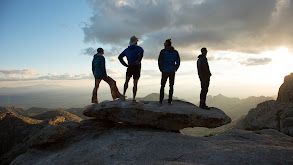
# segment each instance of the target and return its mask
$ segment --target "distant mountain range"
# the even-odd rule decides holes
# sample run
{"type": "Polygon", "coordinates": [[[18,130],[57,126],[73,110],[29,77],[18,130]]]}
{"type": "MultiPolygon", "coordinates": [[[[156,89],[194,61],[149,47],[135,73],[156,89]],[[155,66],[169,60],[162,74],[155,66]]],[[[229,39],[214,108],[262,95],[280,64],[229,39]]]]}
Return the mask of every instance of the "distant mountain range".
{"type": "Polygon", "coordinates": [[[216,107],[221,109],[229,116],[233,119],[236,119],[247,114],[250,109],[255,108],[258,104],[268,100],[276,100],[272,97],[267,97],[263,96],[257,97],[252,96],[245,99],[234,98],[230,98],[220,94],[216,96],[208,96],[207,99],[207,105],[212,107],[216,107]]]}

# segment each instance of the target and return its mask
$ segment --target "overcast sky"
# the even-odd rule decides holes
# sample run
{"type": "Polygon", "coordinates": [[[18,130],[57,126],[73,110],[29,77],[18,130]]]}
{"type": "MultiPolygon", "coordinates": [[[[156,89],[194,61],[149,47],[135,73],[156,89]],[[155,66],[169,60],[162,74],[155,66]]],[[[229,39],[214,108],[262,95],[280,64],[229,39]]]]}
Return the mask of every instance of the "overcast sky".
{"type": "MultiPolygon", "coordinates": [[[[158,93],[160,78],[160,73],[157,67],[157,58],[165,40],[171,37],[174,47],[179,51],[182,63],[176,75],[175,94],[184,95],[189,88],[194,91],[190,97],[197,95],[200,89],[196,68],[196,61],[202,47],[208,47],[208,57],[212,73],[211,86],[209,94],[215,95],[221,93],[225,95],[244,97],[254,95],[276,95],[285,75],[293,72],[292,62],[293,58],[293,0],[171,0],[50,0],[1,0],[0,5],[0,87],[12,87],[43,84],[54,84],[77,87],[82,86],[92,86],[94,82],[91,71],[91,60],[98,47],[103,47],[105,52],[107,71],[110,76],[117,80],[118,85],[122,91],[126,68],[119,63],[117,56],[128,46],[129,38],[134,35],[140,38],[139,45],[145,50],[142,66],[142,77],[139,83],[142,89],[140,93],[154,92],[158,93]]],[[[101,88],[109,90],[105,83],[101,88]]]]}

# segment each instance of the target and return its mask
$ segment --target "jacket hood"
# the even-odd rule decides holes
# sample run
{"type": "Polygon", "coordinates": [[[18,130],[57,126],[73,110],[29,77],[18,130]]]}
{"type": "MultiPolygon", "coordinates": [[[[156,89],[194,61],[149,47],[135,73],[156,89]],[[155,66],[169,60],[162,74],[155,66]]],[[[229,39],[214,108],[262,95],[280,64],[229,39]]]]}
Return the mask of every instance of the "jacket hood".
{"type": "Polygon", "coordinates": [[[131,50],[136,48],[138,46],[136,45],[131,45],[127,47],[131,50]]]}
{"type": "Polygon", "coordinates": [[[207,58],[205,56],[201,54],[201,55],[198,56],[198,58],[203,58],[203,57],[207,58]]]}
{"type": "Polygon", "coordinates": [[[164,49],[168,52],[174,52],[175,48],[174,50],[174,47],[170,46],[168,46],[164,49]]]}
{"type": "Polygon", "coordinates": [[[100,56],[102,56],[102,54],[98,54],[98,53],[94,55],[94,58],[96,58],[100,56]]]}

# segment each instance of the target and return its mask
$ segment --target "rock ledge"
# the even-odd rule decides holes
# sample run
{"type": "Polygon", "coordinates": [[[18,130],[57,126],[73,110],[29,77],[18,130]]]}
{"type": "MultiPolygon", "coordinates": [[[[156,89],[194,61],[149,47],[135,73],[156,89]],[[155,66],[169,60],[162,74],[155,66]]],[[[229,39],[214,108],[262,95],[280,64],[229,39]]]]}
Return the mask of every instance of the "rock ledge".
{"type": "Polygon", "coordinates": [[[205,110],[198,107],[190,103],[177,100],[173,101],[173,105],[169,105],[165,103],[163,105],[159,105],[157,102],[147,101],[141,101],[137,103],[133,103],[130,101],[115,100],[110,102],[105,102],[98,104],[93,104],[85,108],[84,114],[85,116],[94,117],[98,119],[111,121],[116,122],[121,122],[132,125],[149,126],[161,129],[167,130],[176,131],[189,127],[202,127],[213,128],[221,126],[230,123],[231,119],[221,110],[216,108],[211,108],[211,110],[205,110]]]}

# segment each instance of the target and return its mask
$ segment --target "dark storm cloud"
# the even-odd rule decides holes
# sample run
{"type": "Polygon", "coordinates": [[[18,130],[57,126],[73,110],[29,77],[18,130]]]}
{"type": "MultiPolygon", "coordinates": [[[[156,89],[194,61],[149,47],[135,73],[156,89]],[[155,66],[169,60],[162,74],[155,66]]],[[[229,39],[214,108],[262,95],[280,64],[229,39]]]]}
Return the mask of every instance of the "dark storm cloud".
{"type": "Polygon", "coordinates": [[[134,0],[111,0],[107,1],[97,0],[87,0],[93,9],[93,15],[90,20],[90,23],[83,28],[86,42],[98,42],[104,44],[109,44],[116,49],[127,47],[129,39],[133,34],[139,37],[144,41],[141,45],[145,50],[145,58],[156,59],[160,50],[163,46],[165,39],[172,37],[174,47],[178,50],[181,56],[182,60],[188,60],[195,59],[198,53],[195,55],[187,50],[198,50],[202,47],[207,47],[211,50],[223,50],[254,54],[269,50],[273,50],[281,46],[293,48],[293,1],[289,0],[195,0],[184,1],[166,0],[148,0],[144,1],[134,0]]]}
{"type": "Polygon", "coordinates": [[[112,44],[112,43],[116,44],[122,42],[129,38],[133,35],[141,36],[145,34],[152,33],[161,30],[170,24],[171,18],[169,14],[170,10],[170,6],[165,4],[164,2],[144,1],[140,1],[136,0],[132,1],[108,0],[107,1],[101,0],[88,0],[93,9],[94,15],[90,18],[91,24],[83,28],[85,35],[85,42],[97,41],[105,44],[109,43],[112,44]]]}
{"type": "Polygon", "coordinates": [[[269,64],[272,60],[271,58],[248,58],[247,60],[239,62],[241,65],[250,66],[265,65],[269,64]]]}

